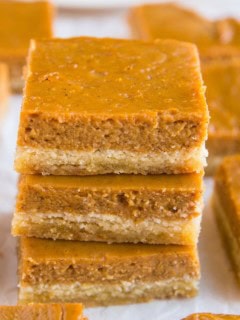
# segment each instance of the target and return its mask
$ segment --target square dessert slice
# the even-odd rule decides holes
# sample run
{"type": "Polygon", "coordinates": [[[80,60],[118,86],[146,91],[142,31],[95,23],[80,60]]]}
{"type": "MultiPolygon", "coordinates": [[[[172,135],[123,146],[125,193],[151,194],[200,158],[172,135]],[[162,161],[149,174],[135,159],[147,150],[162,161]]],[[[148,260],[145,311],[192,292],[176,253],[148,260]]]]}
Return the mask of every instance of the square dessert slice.
{"type": "Polygon", "coordinates": [[[134,37],[145,40],[162,39],[174,39],[182,41],[187,41],[195,43],[198,47],[201,53],[205,54],[209,51],[220,49],[221,51],[223,47],[240,47],[240,23],[238,20],[231,18],[227,18],[220,20],[211,21],[186,8],[170,3],[166,4],[148,4],[131,8],[129,16],[129,21],[134,37]]]}
{"type": "Polygon", "coordinates": [[[197,313],[199,314],[194,314],[190,315],[183,319],[181,320],[240,320],[240,315],[233,315],[219,314],[201,313],[197,313]]]}
{"type": "Polygon", "coordinates": [[[207,174],[213,174],[216,168],[223,158],[224,156],[233,154],[240,153],[240,111],[239,107],[240,93],[240,53],[225,50],[225,52],[220,52],[217,56],[217,54],[210,55],[202,59],[202,67],[203,77],[207,87],[207,91],[206,94],[211,116],[207,146],[209,153],[207,172],[207,174]]]}
{"type": "Polygon", "coordinates": [[[53,12],[52,5],[46,1],[36,1],[32,2],[22,1],[18,1],[0,0],[0,60],[8,64],[10,72],[11,85],[14,92],[20,92],[23,86],[23,80],[22,71],[23,67],[26,63],[26,57],[30,42],[30,39],[41,37],[50,37],[52,34],[52,20],[53,12]]]}
{"type": "Polygon", "coordinates": [[[68,302],[81,302],[89,306],[118,304],[142,302],[154,299],[195,296],[198,290],[199,272],[199,263],[196,246],[178,246],[131,244],[105,244],[101,243],[57,240],[57,241],[32,238],[21,238],[19,271],[20,283],[19,299],[22,303],[38,301],[45,302],[63,301],[68,302]]]}
{"type": "Polygon", "coordinates": [[[22,176],[19,183],[19,191],[13,223],[13,235],[43,238],[90,241],[119,242],[138,242],[160,244],[183,244],[187,245],[196,244],[200,228],[202,205],[203,182],[202,174],[192,174],[182,175],[125,175],[77,176],[40,176],[32,175],[22,176]]]}
{"type": "Polygon", "coordinates": [[[31,304],[12,306],[0,306],[0,319],[3,320],[28,320],[26,319],[33,320],[35,319],[40,320],[55,320],[59,319],[66,320],[88,320],[83,315],[83,306],[80,304],[48,304],[35,303],[31,304]]]}
{"type": "Polygon", "coordinates": [[[182,41],[187,41],[195,43],[201,47],[209,46],[217,42],[217,35],[215,31],[215,27],[213,23],[190,10],[171,3],[167,3],[165,4],[147,4],[136,7],[134,7],[130,10],[129,21],[134,35],[138,38],[146,40],[161,39],[174,39],[182,41]]]}
{"type": "Polygon", "coordinates": [[[207,137],[208,111],[205,99],[205,88],[202,81],[197,50],[194,45],[171,40],[148,42],[129,40],[89,38],[82,37],[69,39],[52,39],[32,42],[28,61],[27,80],[21,114],[16,161],[16,170],[21,173],[32,174],[79,175],[114,173],[156,174],[163,173],[184,173],[200,171],[205,163],[205,141],[207,137]]]}
{"type": "Polygon", "coordinates": [[[213,199],[213,207],[219,226],[221,232],[224,239],[224,245],[226,246],[227,252],[232,262],[233,267],[240,284],[240,213],[240,154],[239,155],[226,157],[220,166],[217,172],[215,179],[215,187],[213,199]]]}
{"type": "Polygon", "coordinates": [[[6,64],[0,63],[0,119],[1,119],[7,108],[7,106],[9,95],[9,77],[8,68],[6,64]]]}

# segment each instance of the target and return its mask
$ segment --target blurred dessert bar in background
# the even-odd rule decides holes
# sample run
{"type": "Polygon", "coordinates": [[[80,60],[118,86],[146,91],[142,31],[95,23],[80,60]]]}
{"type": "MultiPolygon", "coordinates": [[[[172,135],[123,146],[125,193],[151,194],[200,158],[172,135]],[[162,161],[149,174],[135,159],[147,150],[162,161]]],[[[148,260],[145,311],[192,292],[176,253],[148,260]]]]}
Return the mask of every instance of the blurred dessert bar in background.
{"type": "Polygon", "coordinates": [[[240,196],[239,198],[240,190],[240,155],[236,155],[234,156],[230,156],[225,158],[218,169],[215,178],[215,184],[213,198],[213,207],[220,230],[223,237],[223,241],[235,272],[240,285],[240,196]]]}
{"type": "Polygon", "coordinates": [[[232,47],[232,50],[236,46],[240,47],[240,23],[238,20],[231,18],[224,18],[226,19],[212,21],[205,18],[190,10],[171,3],[167,3],[163,4],[148,4],[131,8],[129,15],[129,21],[132,31],[134,37],[140,39],[148,40],[159,39],[166,39],[168,38],[195,43],[198,47],[201,54],[207,54],[209,49],[212,52],[218,52],[219,47],[228,46],[232,47]]]}
{"type": "Polygon", "coordinates": [[[8,101],[9,97],[9,72],[8,68],[6,64],[0,63],[0,119],[1,119],[7,108],[8,101]]]}
{"type": "Polygon", "coordinates": [[[1,320],[28,320],[26,319],[33,320],[35,319],[40,320],[55,320],[59,319],[66,320],[87,320],[87,318],[83,316],[83,306],[80,304],[48,304],[35,303],[31,304],[12,306],[0,306],[0,316],[1,320]]]}
{"type": "Polygon", "coordinates": [[[48,1],[36,1],[32,2],[22,1],[16,1],[0,0],[0,61],[5,62],[9,67],[10,73],[11,87],[14,92],[21,92],[23,87],[23,68],[26,63],[26,58],[31,38],[47,38],[52,36],[53,7],[48,1]]]}
{"type": "Polygon", "coordinates": [[[230,51],[225,50],[217,55],[205,57],[202,61],[202,67],[203,77],[207,88],[206,95],[211,117],[209,128],[209,132],[207,144],[207,148],[209,152],[208,163],[206,171],[208,175],[212,175],[223,158],[225,156],[233,154],[240,153],[240,110],[239,106],[240,98],[240,55],[234,54],[230,51]]]}
{"type": "Polygon", "coordinates": [[[197,49],[195,45],[171,40],[148,42],[132,40],[102,39],[82,37],[69,39],[53,39],[38,41],[32,41],[26,75],[27,79],[19,129],[15,167],[18,172],[29,174],[80,175],[114,173],[154,174],[167,173],[183,173],[200,172],[205,164],[206,151],[204,142],[207,138],[208,114],[197,49]]]}
{"type": "Polygon", "coordinates": [[[140,242],[158,244],[168,244],[193,245],[197,243],[200,227],[202,209],[203,183],[203,173],[194,173],[183,175],[130,175],[72,176],[38,176],[33,175],[21,176],[15,214],[14,216],[12,233],[16,236],[22,236],[57,239],[92,241],[119,242],[140,242]]]}
{"type": "Polygon", "coordinates": [[[134,37],[145,40],[164,39],[173,39],[196,43],[200,48],[218,43],[218,36],[216,32],[216,29],[213,23],[207,19],[188,9],[184,8],[172,3],[157,4],[147,4],[131,8],[129,16],[129,21],[134,37]]]}
{"type": "Polygon", "coordinates": [[[32,238],[21,238],[19,272],[20,281],[19,286],[19,303],[38,302],[53,302],[57,301],[72,302],[80,301],[87,306],[107,305],[142,302],[154,299],[182,297],[191,297],[196,295],[199,278],[199,262],[196,246],[178,246],[131,244],[111,244],[92,242],[87,242],[56,240],[47,240],[32,238]]]}

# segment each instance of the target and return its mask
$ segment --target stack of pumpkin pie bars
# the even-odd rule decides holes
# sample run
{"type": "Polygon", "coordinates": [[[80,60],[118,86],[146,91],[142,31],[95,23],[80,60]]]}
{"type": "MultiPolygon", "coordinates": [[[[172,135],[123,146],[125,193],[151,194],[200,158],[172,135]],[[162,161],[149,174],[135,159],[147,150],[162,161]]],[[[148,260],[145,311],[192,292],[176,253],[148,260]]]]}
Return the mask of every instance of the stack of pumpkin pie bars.
{"type": "Polygon", "coordinates": [[[82,302],[89,306],[129,303],[176,297],[191,297],[197,294],[199,278],[199,264],[197,247],[202,211],[203,171],[206,156],[205,143],[207,137],[208,111],[205,99],[205,90],[200,72],[198,52],[194,45],[173,40],[159,40],[152,42],[81,37],[69,39],[32,40],[29,53],[23,102],[20,119],[15,166],[20,175],[18,194],[12,229],[13,235],[20,236],[19,253],[19,299],[21,303],[36,302],[82,302]]]}

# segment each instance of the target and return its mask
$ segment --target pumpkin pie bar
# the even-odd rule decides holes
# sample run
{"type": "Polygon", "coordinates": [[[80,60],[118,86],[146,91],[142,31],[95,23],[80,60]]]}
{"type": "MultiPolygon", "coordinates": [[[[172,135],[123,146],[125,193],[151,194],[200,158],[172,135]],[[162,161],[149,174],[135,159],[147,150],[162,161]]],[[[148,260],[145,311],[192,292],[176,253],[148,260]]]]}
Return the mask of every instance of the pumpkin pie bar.
{"type": "Polygon", "coordinates": [[[219,314],[201,313],[197,313],[199,314],[194,314],[190,315],[187,317],[182,320],[240,320],[240,315],[233,315],[219,314]]]}
{"type": "Polygon", "coordinates": [[[195,296],[198,290],[199,272],[199,263],[196,246],[178,246],[131,244],[107,244],[101,243],[57,240],[57,241],[33,238],[21,238],[19,271],[20,283],[19,299],[21,303],[36,302],[53,302],[57,301],[72,302],[81,302],[88,306],[119,304],[142,302],[154,299],[195,296]]]}
{"type": "Polygon", "coordinates": [[[199,46],[209,46],[217,43],[217,34],[214,26],[212,22],[202,17],[196,13],[190,10],[171,3],[167,3],[163,4],[147,4],[135,7],[130,10],[129,20],[134,36],[140,39],[151,40],[159,38],[164,39],[176,39],[182,41],[186,41],[195,43],[199,46]]]}
{"type": "Polygon", "coordinates": [[[203,189],[202,174],[193,173],[184,175],[112,175],[90,176],[45,176],[29,175],[20,177],[19,190],[13,224],[13,234],[19,236],[58,239],[90,241],[125,242],[141,242],[159,244],[183,244],[187,245],[196,244],[200,228],[203,189]]]}
{"type": "Polygon", "coordinates": [[[23,85],[23,80],[22,71],[23,67],[26,63],[26,58],[31,38],[48,37],[52,36],[52,27],[53,9],[51,4],[46,1],[36,1],[32,2],[22,1],[18,1],[0,0],[0,61],[7,63],[9,67],[10,73],[11,85],[14,92],[21,92],[23,85]]]}
{"type": "Polygon", "coordinates": [[[239,198],[240,190],[240,154],[239,155],[226,157],[222,163],[217,171],[215,179],[215,189],[213,199],[213,207],[221,233],[223,237],[227,252],[232,262],[233,268],[236,274],[237,278],[240,284],[240,196],[239,198]]]}
{"type": "Polygon", "coordinates": [[[208,111],[205,99],[205,90],[201,76],[197,48],[191,44],[170,40],[147,42],[132,40],[104,39],[83,37],[68,39],[51,39],[31,42],[27,71],[27,80],[21,115],[17,146],[16,169],[19,173],[31,174],[84,175],[114,173],[154,174],[165,173],[185,173],[201,171],[205,161],[205,141],[207,137],[208,111]]]}
{"type": "Polygon", "coordinates": [[[194,42],[198,47],[201,53],[207,54],[208,50],[217,52],[226,46],[233,47],[237,46],[240,50],[240,24],[238,20],[231,18],[226,18],[221,20],[211,21],[186,8],[171,3],[165,4],[148,4],[134,7],[130,10],[129,21],[133,35],[135,38],[147,40],[160,39],[166,39],[170,38],[182,41],[194,42]]]}
{"type": "Polygon", "coordinates": [[[9,96],[9,77],[8,68],[6,64],[0,63],[0,118],[2,117],[5,112],[7,108],[7,104],[9,96]]]}
{"type": "Polygon", "coordinates": [[[220,52],[217,56],[216,54],[205,56],[202,60],[202,69],[203,77],[207,87],[206,95],[211,116],[207,145],[209,153],[207,172],[207,174],[212,175],[223,158],[225,156],[233,154],[240,153],[240,112],[239,108],[240,92],[240,52],[238,53],[227,50],[224,52],[220,52]]]}
{"type": "Polygon", "coordinates": [[[33,319],[42,320],[88,320],[83,315],[83,306],[80,304],[44,304],[37,303],[33,304],[22,305],[12,306],[0,306],[0,318],[3,320],[21,320],[26,319],[35,320],[33,319]]]}

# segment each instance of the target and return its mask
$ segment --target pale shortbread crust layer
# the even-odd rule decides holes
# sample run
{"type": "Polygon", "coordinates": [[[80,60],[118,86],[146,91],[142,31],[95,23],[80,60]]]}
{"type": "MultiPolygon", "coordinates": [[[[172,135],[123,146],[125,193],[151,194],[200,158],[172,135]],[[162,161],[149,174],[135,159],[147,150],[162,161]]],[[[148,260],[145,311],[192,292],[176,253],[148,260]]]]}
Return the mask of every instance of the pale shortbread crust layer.
{"type": "Polygon", "coordinates": [[[88,241],[102,241],[110,243],[117,242],[128,242],[139,243],[137,242],[156,244],[168,244],[193,245],[197,243],[200,230],[200,225],[201,219],[200,212],[198,217],[190,219],[186,219],[170,220],[152,217],[136,222],[131,219],[124,217],[108,214],[91,213],[84,215],[79,215],[68,213],[23,213],[19,212],[14,214],[12,233],[16,236],[22,236],[43,238],[88,241]]]}
{"type": "Polygon", "coordinates": [[[68,284],[42,284],[31,286],[20,285],[19,298],[19,303],[42,302],[53,302],[57,301],[72,302],[81,302],[87,306],[101,306],[115,304],[122,304],[142,302],[157,299],[162,299],[180,297],[192,297],[196,295],[198,291],[198,279],[193,279],[186,275],[186,277],[181,279],[176,278],[168,280],[145,283],[140,282],[140,283],[124,281],[113,284],[87,284],[74,283],[68,284]]]}
{"type": "Polygon", "coordinates": [[[218,224],[223,237],[225,246],[227,250],[227,253],[231,260],[239,283],[240,285],[240,247],[239,243],[237,239],[233,233],[231,226],[228,220],[227,215],[220,202],[217,195],[215,194],[212,201],[218,224]]]}
{"type": "Polygon", "coordinates": [[[18,172],[25,174],[42,174],[65,175],[87,175],[112,173],[119,174],[158,174],[165,173],[172,174],[183,173],[200,172],[206,164],[206,160],[207,152],[204,145],[200,147],[179,151],[175,151],[156,153],[141,153],[125,151],[119,151],[113,150],[89,152],[69,151],[54,149],[43,149],[27,147],[18,147],[15,162],[15,167],[18,172]]]}

